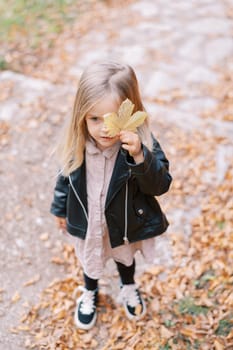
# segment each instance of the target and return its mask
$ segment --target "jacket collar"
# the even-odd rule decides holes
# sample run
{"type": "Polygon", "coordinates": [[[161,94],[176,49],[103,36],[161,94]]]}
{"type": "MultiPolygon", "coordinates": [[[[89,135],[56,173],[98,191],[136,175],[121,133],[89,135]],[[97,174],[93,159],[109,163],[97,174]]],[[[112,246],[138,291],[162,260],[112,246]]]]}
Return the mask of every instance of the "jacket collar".
{"type": "MultiPolygon", "coordinates": [[[[106,199],[105,205],[105,209],[107,208],[114,197],[121,187],[125,184],[127,180],[130,176],[129,168],[126,162],[126,152],[121,148],[118,153],[117,157],[110,182],[106,199]]],[[[70,175],[73,185],[75,189],[79,195],[82,202],[87,211],[87,195],[86,182],[86,178],[85,159],[81,166],[77,169],[70,175]]]]}
{"type": "Polygon", "coordinates": [[[86,177],[85,158],[82,164],[82,165],[69,175],[72,181],[72,183],[80,198],[86,210],[87,210],[87,196],[86,181],[86,177]]]}
{"type": "Polygon", "coordinates": [[[130,176],[129,168],[126,162],[126,158],[125,151],[121,149],[119,150],[115,164],[112,175],[108,191],[106,199],[105,208],[106,209],[109,205],[112,200],[121,187],[125,184],[127,180],[130,176]]]}
{"type": "Polygon", "coordinates": [[[119,141],[117,142],[112,146],[102,151],[96,146],[95,141],[90,138],[86,141],[86,144],[85,148],[87,153],[92,155],[96,155],[102,153],[104,157],[109,159],[110,158],[115,154],[117,153],[120,148],[120,143],[119,141]]]}

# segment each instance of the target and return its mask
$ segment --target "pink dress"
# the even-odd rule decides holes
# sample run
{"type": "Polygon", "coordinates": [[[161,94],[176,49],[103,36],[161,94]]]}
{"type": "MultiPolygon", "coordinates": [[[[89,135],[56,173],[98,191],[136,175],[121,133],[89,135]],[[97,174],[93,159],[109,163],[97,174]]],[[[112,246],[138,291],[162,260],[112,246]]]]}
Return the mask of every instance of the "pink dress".
{"type": "Polygon", "coordinates": [[[87,141],[85,154],[86,162],[87,193],[88,199],[88,216],[89,218],[87,232],[85,240],[76,238],[76,253],[86,275],[94,279],[98,279],[102,277],[104,268],[107,260],[111,258],[129,267],[133,262],[134,255],[137,250],[141,251],[145,259],[148,263],[152,263],[154,258],[155,250],[154,246],[155,238],[153,238],[138,242],[120,246],[115,248],[111,248],[104,212],[105,203],[107,192],[117,155],[120,147],[119,143],[101,152],[91,141],[87,141]]]}

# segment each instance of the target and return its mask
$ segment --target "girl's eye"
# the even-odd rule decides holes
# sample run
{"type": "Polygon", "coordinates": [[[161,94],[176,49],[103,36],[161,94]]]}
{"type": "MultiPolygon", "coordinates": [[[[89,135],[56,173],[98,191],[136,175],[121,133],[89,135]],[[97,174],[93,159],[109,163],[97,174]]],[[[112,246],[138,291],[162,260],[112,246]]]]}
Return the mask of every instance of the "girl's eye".
{"type": "Polygon", "coordinates": [[[96,116],[92,116],[90,119],[93,121],[97,122],[99,119],[100,118],[96,116]]]}

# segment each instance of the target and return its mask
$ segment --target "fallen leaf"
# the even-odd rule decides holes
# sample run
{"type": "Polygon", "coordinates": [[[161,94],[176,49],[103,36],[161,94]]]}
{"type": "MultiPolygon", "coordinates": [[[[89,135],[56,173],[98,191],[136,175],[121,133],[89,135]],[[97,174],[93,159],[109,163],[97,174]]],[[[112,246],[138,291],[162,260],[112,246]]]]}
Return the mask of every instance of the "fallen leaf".
{"type": "Polygon", "coordinates": [[[24,283],[23,287],[24,285],[24,287],[32,285],[36,283],[40,280],[41,277],[40,274],[37,274],[35,277],[28,281],[24,283]]]}
{"type": "Polygon", "coordinates": [[[221,343],[216,339],[214,342],[214,344],[215,350],[224,350],[225,349],[225,345],[221,343]]]}
{"type": "Polygon", "coordinates": [[[160,333],[162,338],[168,339],[174,336],[174,333],[169,330],[164,326],[162,325],[160,328],[160,333]]]}
{"type": "Polygon", "coordinates": [[[40,240],[45,241],[47,241],[49,238],[49,234],[48,233],[44,233],[40,235],[40,240]]]}
{"type": "Polygon", "coordinates": [[[90,343],[91,343],[93,336],[93,334],[91,333],[87,333],[83,335],[82,336],[82,341],[87,344],[90,343]]]}
{"type": "Polygon", "coordinates": [[[196,329],[194,327],[190,328],[192,327],[187,328],[189,327],[183,327],[185,328],[181,328],[180,331],[181,334],[187,337],[189,337],[193,339],[196,339],[197,338],[196,333],[196,329]]]}
{"type": "Polygon", "coordinates": [[[135,309],[135,313],[138,317],[141,313],[142,309],[142,305],[138,304],[135,309]]]}
{"type": "Polygon", "coordinates": [[[54,263],[58,265],[63,265],[65,263],[63,259],[59,257],[58,257],[55,256],[51,258],[51,262],[54,263]]]}
{"type": "Polygon", "coordinates": [[[20,293],[19,295],[18,291],[16,291],[11,300],[12,303],[14,303],[18,302],[21,298],[20,293]]]}

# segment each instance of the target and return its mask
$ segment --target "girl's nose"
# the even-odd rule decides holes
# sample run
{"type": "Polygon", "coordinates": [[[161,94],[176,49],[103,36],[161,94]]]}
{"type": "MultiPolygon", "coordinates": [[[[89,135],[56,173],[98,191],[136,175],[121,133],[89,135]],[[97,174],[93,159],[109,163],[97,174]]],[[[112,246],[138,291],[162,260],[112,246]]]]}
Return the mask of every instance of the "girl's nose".
{"type": "Polygon", "coordinates": [[[106,133],[108,132],[106,131],[108,131],[106,126],[104,122],[102,126],[102,131],[106,133]]]}

